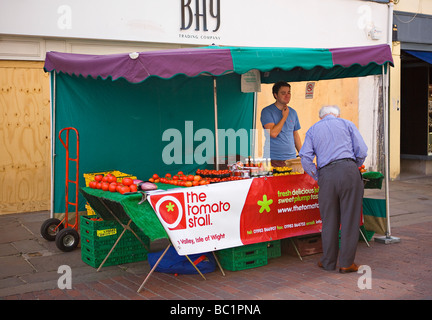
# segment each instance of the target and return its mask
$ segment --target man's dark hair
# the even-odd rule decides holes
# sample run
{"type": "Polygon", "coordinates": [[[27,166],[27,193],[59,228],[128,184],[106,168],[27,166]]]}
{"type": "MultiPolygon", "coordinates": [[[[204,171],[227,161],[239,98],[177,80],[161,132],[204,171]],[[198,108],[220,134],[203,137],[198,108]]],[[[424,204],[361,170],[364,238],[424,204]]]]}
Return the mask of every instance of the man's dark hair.
{"type": "Polygon", "coordinates": [[[291,88],[291,85],[288,83],[284,81],[280,81],[278,82],[273,85],[272,92],[273,94],[277,94],[281,87],[287,87],[291,88]]]}

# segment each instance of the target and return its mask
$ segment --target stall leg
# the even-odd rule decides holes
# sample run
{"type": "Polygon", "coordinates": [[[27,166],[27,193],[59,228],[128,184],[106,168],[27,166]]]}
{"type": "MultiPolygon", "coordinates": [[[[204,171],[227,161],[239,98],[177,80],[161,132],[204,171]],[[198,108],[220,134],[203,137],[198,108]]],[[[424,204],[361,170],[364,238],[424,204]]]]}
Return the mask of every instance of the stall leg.
{"type": "Polygon", "coordinates": [[[206,279],[199,269],[198,268],[190,259],[187,255],[185,255],[188,260],[197,271],[201,276],[205,281],[206,279]]]}
{"type": "Polygon", "coordinates": [[[361,235],[363,239],[367,245],[369,248],[370,246],[364,234],[360,228],[359,230],[361,235]]]}
{"type": "MultiPolygon", "coordinates": [[[[147,251],[149,251],[149,249],[148,247],[136,233],[132,229],[129,225],[132,221],[133,220],[129,220],[128,224],[126,225],[123,224],[118,218],[111,210],[106,204],[106,203],[99,198],[98,199],[100,202],[115,219],[125,230],[127,230],[131,231],[133,235],[137,238],[147,251]]],[[[120,235],[119,240],[121,237],[120,235]]],[[[123,232],[122,235],[124,232],[123,230],[123,232]]]]}
{"type": "Polygon", "coordinates": [[[293,246],[300,260],[303,261],[302,257],[301,256],[295,243],[291,237],[290,239],[291,243],[293,246]]]}
{"type": "Polygon", "coordinates": [[[170,247],[171,245],[171,243],[170,243],[162,254],[157,261],[146,277],[141,285],[137,291],[139,293],[142,289],[148,280],[151,275],[154,271],[164,256],[170,247]]]}
{"type": "Polygon", "coordinates": [[[224,270],[223,269],[214,251],[212,252],[216,262],[223,276],[225,276],[224,270]]]}
{"type": "MultiPolygon", "coordinates": [[[[124,233],[126,232],[127,228],[124,228],[122,232],[118,238],[117,239],[113,246],[105,258],[102,262],[100,266],[98,267],[97,272],[102,268],[104,264],[111,254],[121,239],[124,233]]],[[[128,227],[132,220],[131,219],[127,225],[128,227]]]]}

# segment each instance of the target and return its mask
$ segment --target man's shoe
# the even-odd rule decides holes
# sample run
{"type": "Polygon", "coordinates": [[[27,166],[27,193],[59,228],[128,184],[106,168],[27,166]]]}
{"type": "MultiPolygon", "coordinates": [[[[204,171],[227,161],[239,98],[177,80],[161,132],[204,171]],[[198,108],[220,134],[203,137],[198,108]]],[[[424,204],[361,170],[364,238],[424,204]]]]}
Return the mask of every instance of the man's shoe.
{"type": "Polygon", "coordinates": [[[359,266],[357,266],[354,262],[350,267],[344,268],[340,268],[339,271],[340,273],[344,273],[357,272],[359,268],[359,266]]]}

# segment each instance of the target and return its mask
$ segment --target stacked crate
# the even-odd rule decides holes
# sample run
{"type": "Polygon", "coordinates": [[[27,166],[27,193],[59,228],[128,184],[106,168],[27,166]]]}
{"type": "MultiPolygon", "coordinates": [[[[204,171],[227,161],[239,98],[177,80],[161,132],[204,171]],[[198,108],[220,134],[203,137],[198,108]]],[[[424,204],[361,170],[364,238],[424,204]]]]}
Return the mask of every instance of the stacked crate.
{"type": "Polygon", "coordinates": [[[232,271],[238,271],[267,265],[269,259],[281,256],[280,241],[264,242],[220,250],[216,252],[218,258],[222,267],[225,269],[232,271]]]}
{"type": "MultiPolygon", "coordinates": [[[[125,173],[122,172],[117,170],[112,170],[114,171],[109,171],[90,173],[85,173],[83,174],[85,181],[86,188],[87,187],[89,187],[90,182],[94,180],[95,176],[100,174],[106,176],[104,175],[110,174],[114,175],[117,179],[117,183],[121,183],[122,179],[127,177],[133,179],[137,179],[137,177],[133,175],[125,173]]],[[[87,202],[85,206],[85,207],[87,211],[87,215],[97,215],[97,214],[93,209],[87,202]]]]}
{"type": "MultiPolygon", "coordinates": [[[[123,227],[116,221],[107,221],[91,216],[81,216],[80,225],[81,247],[81,257],[84,262],[93,267],[98,268],[106,257],[123,231],[123,227]]],[[[132,223],[131,228],[144,243],[146,247],[139,241],[131,231],[127,229],[103,266],[110,266],[146,260],[148,252],[146,248],[149,248],[149,239],[136,225],[132,223]]]]}

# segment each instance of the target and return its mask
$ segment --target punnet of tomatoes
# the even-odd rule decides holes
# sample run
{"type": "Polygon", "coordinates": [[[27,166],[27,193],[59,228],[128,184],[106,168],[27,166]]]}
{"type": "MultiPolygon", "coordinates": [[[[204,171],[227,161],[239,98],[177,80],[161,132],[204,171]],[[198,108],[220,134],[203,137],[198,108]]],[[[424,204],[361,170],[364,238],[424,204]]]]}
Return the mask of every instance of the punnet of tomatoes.
{"type": "Polygon", "coordinates": [[[105,191],[113,192],[117,192],[121,194],[132,192],[138,192],[138,186],[135,182],[139,180],[134,181],[134,179],[127,177],[122,178],[121,182],[117,182],[117,177],[110,173],[109,173],[105,175],[99,174],[94,177],[94,180],[89,182],[89,187],[93,189],[99,189],[105,191]]]}
{"type": "Polygon", "coordinates": [[[160,176],[156,173],[148,180],[151,182],[168,184],[186,187],[190,187],[228,181],[232,181],[244,179],[241,177],[237,177],[231,176],[230,170],[197,170],[196,174],[185,174],[181,171],[174,175],[168,173],[164,175],[160,176]]]}
{"type": "Polygon", "coordinates": [[[367,170],[366,171],[365,166],[363,163],[363,165],[359,167],[359,171],[362,173],[366,172],[367,170]]]}
{"type": "Polygon", "coordinates": [[[186,187],[189,187],[201,185],[205,185],[211,183],[207,179],[203,179],[201,176],[192,174],[185,174],[181,171],[177,172],[179,173],[173,175],[167,172],[165,175],[159,176],[157,173],[153,174],[149,181],[155,183],[161,183],[174,185],[186,187]]]}
{"type": "Polygon", "coordinates": [[[231,176],[231,171],[226,169],[227,170],[216,170],[202,169],[198,169],[196,172],[197,175],[200,175],[205,178],[227,178],[231,176]]]}

